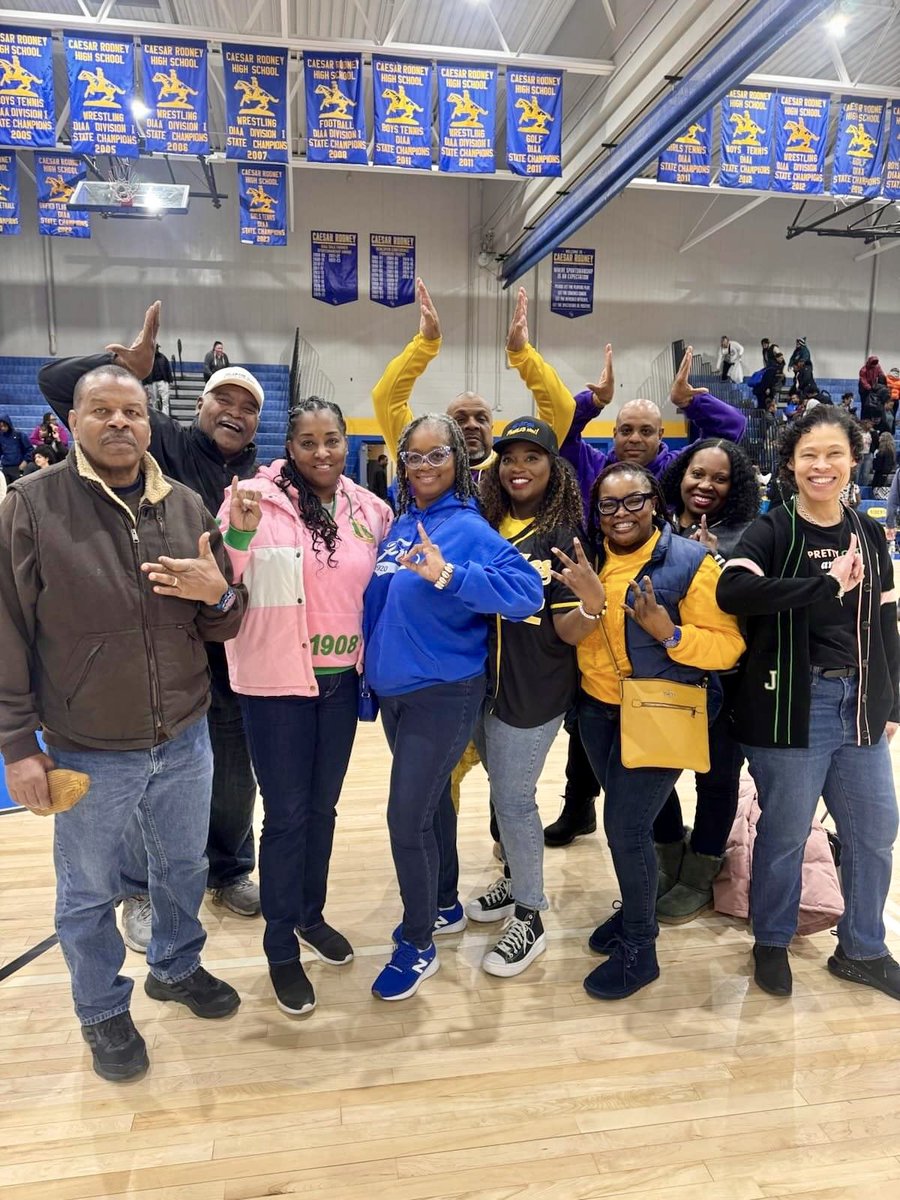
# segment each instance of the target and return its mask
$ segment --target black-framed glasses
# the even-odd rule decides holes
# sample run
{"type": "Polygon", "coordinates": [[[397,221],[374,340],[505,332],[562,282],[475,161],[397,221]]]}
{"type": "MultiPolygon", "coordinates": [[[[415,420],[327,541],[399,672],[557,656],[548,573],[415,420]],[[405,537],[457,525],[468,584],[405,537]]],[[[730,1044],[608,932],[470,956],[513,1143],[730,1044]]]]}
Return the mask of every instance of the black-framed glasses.
{"type": "Polygon", "coordinates": [[[627,512],[634,513],[640,512],[644,507],[647,501],[655,497],[653,492],[641,493],[631,493],[620,499],[609,497],[599,500],[597,504],[597,509],[600,515],[607,517],[613,516],[618,512],[620,507],[624,508],[627,512]]]}
{"type": "Polygon", "coordinates": [[[414,451],[402,451],[399,456],[407,467],[414,470],[426,465],[436,468],[444,465],[449,459],[453,453],[452,447],[445,445],[439,445],[424,455],[414,451]]]}

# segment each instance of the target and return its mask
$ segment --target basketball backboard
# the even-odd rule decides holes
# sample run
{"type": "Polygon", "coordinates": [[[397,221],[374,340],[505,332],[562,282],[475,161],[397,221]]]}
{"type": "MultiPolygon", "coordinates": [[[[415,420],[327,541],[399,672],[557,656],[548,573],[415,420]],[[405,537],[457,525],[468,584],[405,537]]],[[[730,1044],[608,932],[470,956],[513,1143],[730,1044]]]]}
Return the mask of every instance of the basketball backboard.
{"type": "Polygon", "coordinates": [[[77,185],[67,207],[114,217],[135,218],[160,217],[171,214],[184,214],[188,213],[190,186],[181,184],[165,184],[119,180],[114,181],[82,180],[77,185]]]}

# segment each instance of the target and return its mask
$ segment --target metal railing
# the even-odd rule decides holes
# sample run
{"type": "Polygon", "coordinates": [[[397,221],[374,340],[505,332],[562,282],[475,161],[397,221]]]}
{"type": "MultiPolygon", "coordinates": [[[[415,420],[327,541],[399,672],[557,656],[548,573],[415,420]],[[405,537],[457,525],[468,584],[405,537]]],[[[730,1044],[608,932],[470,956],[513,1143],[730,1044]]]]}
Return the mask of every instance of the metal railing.
{"type": "Polygon", "coordinates": [[[333,382],[322,369],[320,356],[313,346],[303,337],[297,327],[295,334],[290,367],[290,405],[293,406],[300,398],[314,395],[329,401],[334,401],[336,389],[333,382]]]}

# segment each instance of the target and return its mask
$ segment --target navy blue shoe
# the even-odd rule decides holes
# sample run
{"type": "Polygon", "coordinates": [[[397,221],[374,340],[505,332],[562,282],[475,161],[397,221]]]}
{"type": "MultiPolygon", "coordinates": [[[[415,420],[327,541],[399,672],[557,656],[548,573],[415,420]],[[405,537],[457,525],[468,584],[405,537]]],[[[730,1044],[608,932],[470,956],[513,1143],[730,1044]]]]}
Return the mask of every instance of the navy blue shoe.
{"type": "Polygon", "coordinates": [[[372,986],[373,995],[386,1001],[396,1001],[405,999],[415,994],[423,980],[436,973],[440,965],[434,943],[421,950],[401,938],[395,949],[390,961],[382,970],[372,986]]]}
{"type": "Polygon", "coordinates": [[[611,954],[617,943],[623,936],[623,920],[621,902],[615,901],[613,915],[594,930],[589,939],[588,945],[590,950],[597,954],[607,955],[611,954]]]}
{"type": "MultiPolygon", "coordinates": [[[[432,929],[432,936],[446,935],[460,932],[467,927],[467,918],[466,913],[461,903],[457,901],[452,907],[438,908],[438,914],[432,929]]],[[[400,943],[402,936],[402,923],[393,930],[392,941],[395,947],[400,943]]]]}
{"type": "Polygon", "coordinates": [[[604,1000],[616,1000],[628,997],[658,978],[660,973],[654,944],[641,947],[635,947],[619,938],[615,946],[610,949],[608,960],[596,968],[584,979],[584,987],[587,993],[594,998],[604,1000]]]}

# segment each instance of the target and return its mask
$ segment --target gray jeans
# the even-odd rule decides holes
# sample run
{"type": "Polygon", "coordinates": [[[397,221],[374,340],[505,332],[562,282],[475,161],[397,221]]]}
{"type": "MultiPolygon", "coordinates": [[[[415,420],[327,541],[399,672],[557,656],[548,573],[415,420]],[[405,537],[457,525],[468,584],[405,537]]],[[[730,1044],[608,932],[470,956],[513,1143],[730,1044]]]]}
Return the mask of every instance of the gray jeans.
{"type": "Polygon", "coordinates": [[[473,738],[489,774],[491,801],[497,817],[504,855],[510,871],[512,895],[516,902],[531,909],[546,910],[549,906],[543,890],[543,829],[536,803],[536,786],[550,748],[562,724],[564,713],[540,726],[524,729],[511,726],[489,712],[486,704],[473,738]]]}

